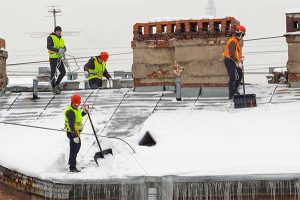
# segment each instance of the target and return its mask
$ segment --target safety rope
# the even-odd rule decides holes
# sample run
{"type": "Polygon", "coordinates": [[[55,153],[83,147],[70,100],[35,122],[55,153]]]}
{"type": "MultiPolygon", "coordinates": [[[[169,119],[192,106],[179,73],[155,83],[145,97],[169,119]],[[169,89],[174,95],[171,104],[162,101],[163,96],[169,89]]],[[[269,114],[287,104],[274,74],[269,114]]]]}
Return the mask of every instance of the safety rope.
{"type": "Polygon", "coordinates": [[[165,89],[164,87],[164,90],[163,90],[161,95],[155,106],[152,111],[150,115],[150,116],[155,112],[157,107],[161,100],[164,94],[165,89]]]}
{"type": "Polygon", "coordinates": [[[19,93],[15,99],[14,100],[6,111],[9,111],[13,105],[17,100],[18,98],[22,93],[19,93]]]}
{"type": "MultiPolygon", "coordinates": [[[[31,128],[47,130],[59,132],[65,132],[65,130],[63,129],[58,129],[45,127],[23,124],[16,123],[12,122],[8,122],[0,121],[1,124],[11,125],[15,126],[19,126],[31,128]]],[[[132,146],[126,141],[125,140],[118,137],[112,136],[99,136],[99,137],[111,139],[116,139],[121,141],[128,145],[132,150],[134,154],[136,152],[132,146]]],[[[94,134],[91,134],[82,132],[81,134],[84,135],[90,136],[94,136],[94,134]]]]}
{"type": "Polygon", "coordinates": [[[275,93],[277,88],[278,88],[279,84],[278,86],[277,84],[273,91],[270,99],[268,103],[271,103],[273,97],[275,93]]]}
{"type": "MultiPolygon", "coordinates": [[[[127,94],[129,90],[130,89],[128,89],[125,94],[124,94],[122,99],[116,108],[113,113],[107,121],[102,129],[99,134],[96,134],[98,138],[100,135],[100,138],[103,131],[106,127],[107,125],[110,121],[120,106],[125,98],[125,97],[127,94]]],[[[93,141],[93,142],[88,149],[85,154],[89,151],[96,142],[97,141],[93,141]]]]}

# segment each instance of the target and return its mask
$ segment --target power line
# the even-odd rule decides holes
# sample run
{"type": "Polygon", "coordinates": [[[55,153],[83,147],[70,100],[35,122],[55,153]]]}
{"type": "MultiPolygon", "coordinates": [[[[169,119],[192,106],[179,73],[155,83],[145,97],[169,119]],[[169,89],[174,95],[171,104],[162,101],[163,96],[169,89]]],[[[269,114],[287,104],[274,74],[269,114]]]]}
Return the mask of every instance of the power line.
{"type": "Polygon", "coordinates": [[[247,52],[243,53],[246,55],[247,54],[253,54],[268,53],[277,53],[288,52],[288,50],[279,50],[277,51],[261,51],[247,52]]]}
{"type": "MultiPolygon", "coordinates": [[[[30,62],[14,63],[8,64],[5,66],[14,66],[21,65],[34,64],[43,63],[47,63],[50,61],[46,60],[42,60],[44,61],[34,61],[30,62]]],[[[110,56],[121,55],[131,54],[134,52],[124,52],[122,53],[118,53],[110,54],[110,56]]],[[[92,57],[95,57],[93,56],[86,56],[82,57],[75,57],[71,59],[67,59],[67,60],[80,59],[84,59],[92,57]]]]}
{"type": "Polygon", "coordinates": [[[246,42],[251,41],[262,40],[273,39],[277,38],[286,37],[282,35],[283,36],[277,36],[269,37],[257,38],[244,40],[242,40],[246,42]]]}

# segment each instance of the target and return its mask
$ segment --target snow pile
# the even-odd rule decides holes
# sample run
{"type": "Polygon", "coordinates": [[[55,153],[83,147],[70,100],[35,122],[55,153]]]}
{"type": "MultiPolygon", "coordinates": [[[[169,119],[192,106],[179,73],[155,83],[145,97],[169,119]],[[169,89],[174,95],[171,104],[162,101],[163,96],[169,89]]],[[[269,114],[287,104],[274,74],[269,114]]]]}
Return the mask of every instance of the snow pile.
{"type": "MultiPolygon", "coordinates": [[[[100,138],[102,149],[112,148],[114,155],[99,160],[99,168],[93,160],[93,156],[99,149],[96,144],[92,145],[95,140],[94,135],[82,135],[82,146],[77,159],[79,168],[84,167],[81,173],[73,174],[68,174],[68,155],[69,141],[65,133],[6,125],[1,124],[0,157],[0,164],[4,166],[34,177],[66,181],[76,179],[83,179],[88,180],[142,176],[185,175],[196,176],[229,175],[300,173],[300,162],[298,158],[300,149],[299,143],[300,137],[298,130],[300,103],[291,103],[271,105],[249,109],[232,110],[228,112],[218,111],[178,111],[158,112],[152,115],[145,123],[139,135],[125,139],[136,151],[135,153],[124,143],[117,139],[100,138]],[[147,130],[158,143],[152,147],[137,146],[137,143],[147,130]]],[[[47,126],[56,127],[58,122],[49,122],[47,126]]]]}
{"type": "Polygon", "coordinates": [[[285,73],[287,70],[287,68],[285,67],[277,67],[279,68],[274,68],[273,72],[281,73],[285,73]]]}

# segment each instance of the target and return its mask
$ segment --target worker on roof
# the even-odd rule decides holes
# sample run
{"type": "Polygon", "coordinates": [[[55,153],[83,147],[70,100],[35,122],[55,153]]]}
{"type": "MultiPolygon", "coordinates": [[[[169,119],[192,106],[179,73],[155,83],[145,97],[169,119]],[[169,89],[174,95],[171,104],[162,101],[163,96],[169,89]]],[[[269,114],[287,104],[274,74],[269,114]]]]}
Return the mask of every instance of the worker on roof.
{"type": "Polygon", "coordinates": [[[49,60],[51,69],[51,83],[52,89],[55,94],[60,93],[60,90],[59,85],[66,73],[65,67],[63,62],[62,59],[63,56],[66,51],[66,47],[64,41],[61,34],[62,33],[62,29],[59,25],[54,28],[54,32],[49,35],[47,39],[47,47],[49,56],[49,60]],[[60,73],[56,81],[55,77],[57,69],[58,69],[60,73]]]}
{"type": "Polygon", "coordinates": [[[67,137],[69,138],[70,142],[69,161],[68,161],[70,172],[80,172],[76,165],[77,165],[76,158],[81,146],[81,142],[80,135],[81,132],[83,127],[82,123],[83,119],[83,115],[84,117],[88,111],[88,105],[84,106],[84,111],[80,111],[79,106],[81,103],[81,96],[78,94],[73,94],[71,97],[71,103],[67,108],[64,115],[65,115],[65,127],[67,131],[67,137]]]}
{"type": "Polygon", "coordinates": [[[239,94],[238,90],[242,80],[243,76],[242,69],[243,71],[243,59],[241,42],[246,33],[246,28],[243,26],[238,26],[235,32],[232,37],[229,38],[225,48],[224,54],[223,52],[225,66],[226,66],[229,77],[229,99],[232,99],[235,95],[239,95],[239,94]]]}
{"type": "Polygon", "coordinates": [[[92,89],[96,89],[102,87],[102,77],[104,76],[108,80],[110,85],[112,85],[112,82],[111,77],[107,70],[106,65],[107,59],[108,61],[109,56],[107,52],[103,51],[104,52],[101,52],[99,56],[91,57],[88,62],[84,65],[84,70],[86,74],[88,82],[89,82],[89,87],[92,89]]]}

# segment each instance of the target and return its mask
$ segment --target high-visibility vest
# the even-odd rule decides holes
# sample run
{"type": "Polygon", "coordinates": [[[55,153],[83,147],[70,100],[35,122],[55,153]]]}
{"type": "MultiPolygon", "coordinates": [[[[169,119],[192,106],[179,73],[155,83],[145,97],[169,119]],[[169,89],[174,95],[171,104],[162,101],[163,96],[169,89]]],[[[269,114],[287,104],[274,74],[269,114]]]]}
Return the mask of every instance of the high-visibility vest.
{"type": "Polygon", "coordinates": [[[101,63],[100,64],[95,56],[94,58],[94,62],[95,68],[93,69],[88,69],[89,75],[87,79],[89,80],[95,78],[102,79],[103,74],[106,68],[106,63],[104,61],[101,63]]]}
{"type": "Polygon", "coordinates": [[[229,45],[232,41],[234,42],[236,47],[235,51],[235,55],[238,60],[238,62],[241,62],[243,56],[242,55],[242,49],[240,44],[236,37],[231,37],[227,42],[225,49],[224,53],[223,51],[223,56],[224,56],[232,60],[231,56],[230,58],[229,49],[229,45]]]}
{"type": "Polygon", "coordinates": [[[70,105],[69,105],[66,110],[64,114],[65,118],[65,126],[68,132],[72,132],[71,131],[68,119],[66,115],[68,111],[72,110],[75,114],[75,122],[74,127],[76,132],[77,132],[79,138],[80,136],[80,132],[81,132],[83,127],[82,124],[83,119],[80,109],[75,109],[70,105]]]}
{"type": "MultiPolygon", "coordinates": [[[[61,36],[60,38],[53,34],[50,35],[53,41],[53,45],[54,43],[53,47],[58,49],[63,48],[65,47],[64,42],[64,40],[61,36]]],[[[59,58],[63,56],[62,54],[58,54],[58,52],[53,52],[55,51],[48,50],[49,56],[49,58],[59,58]]]]}

